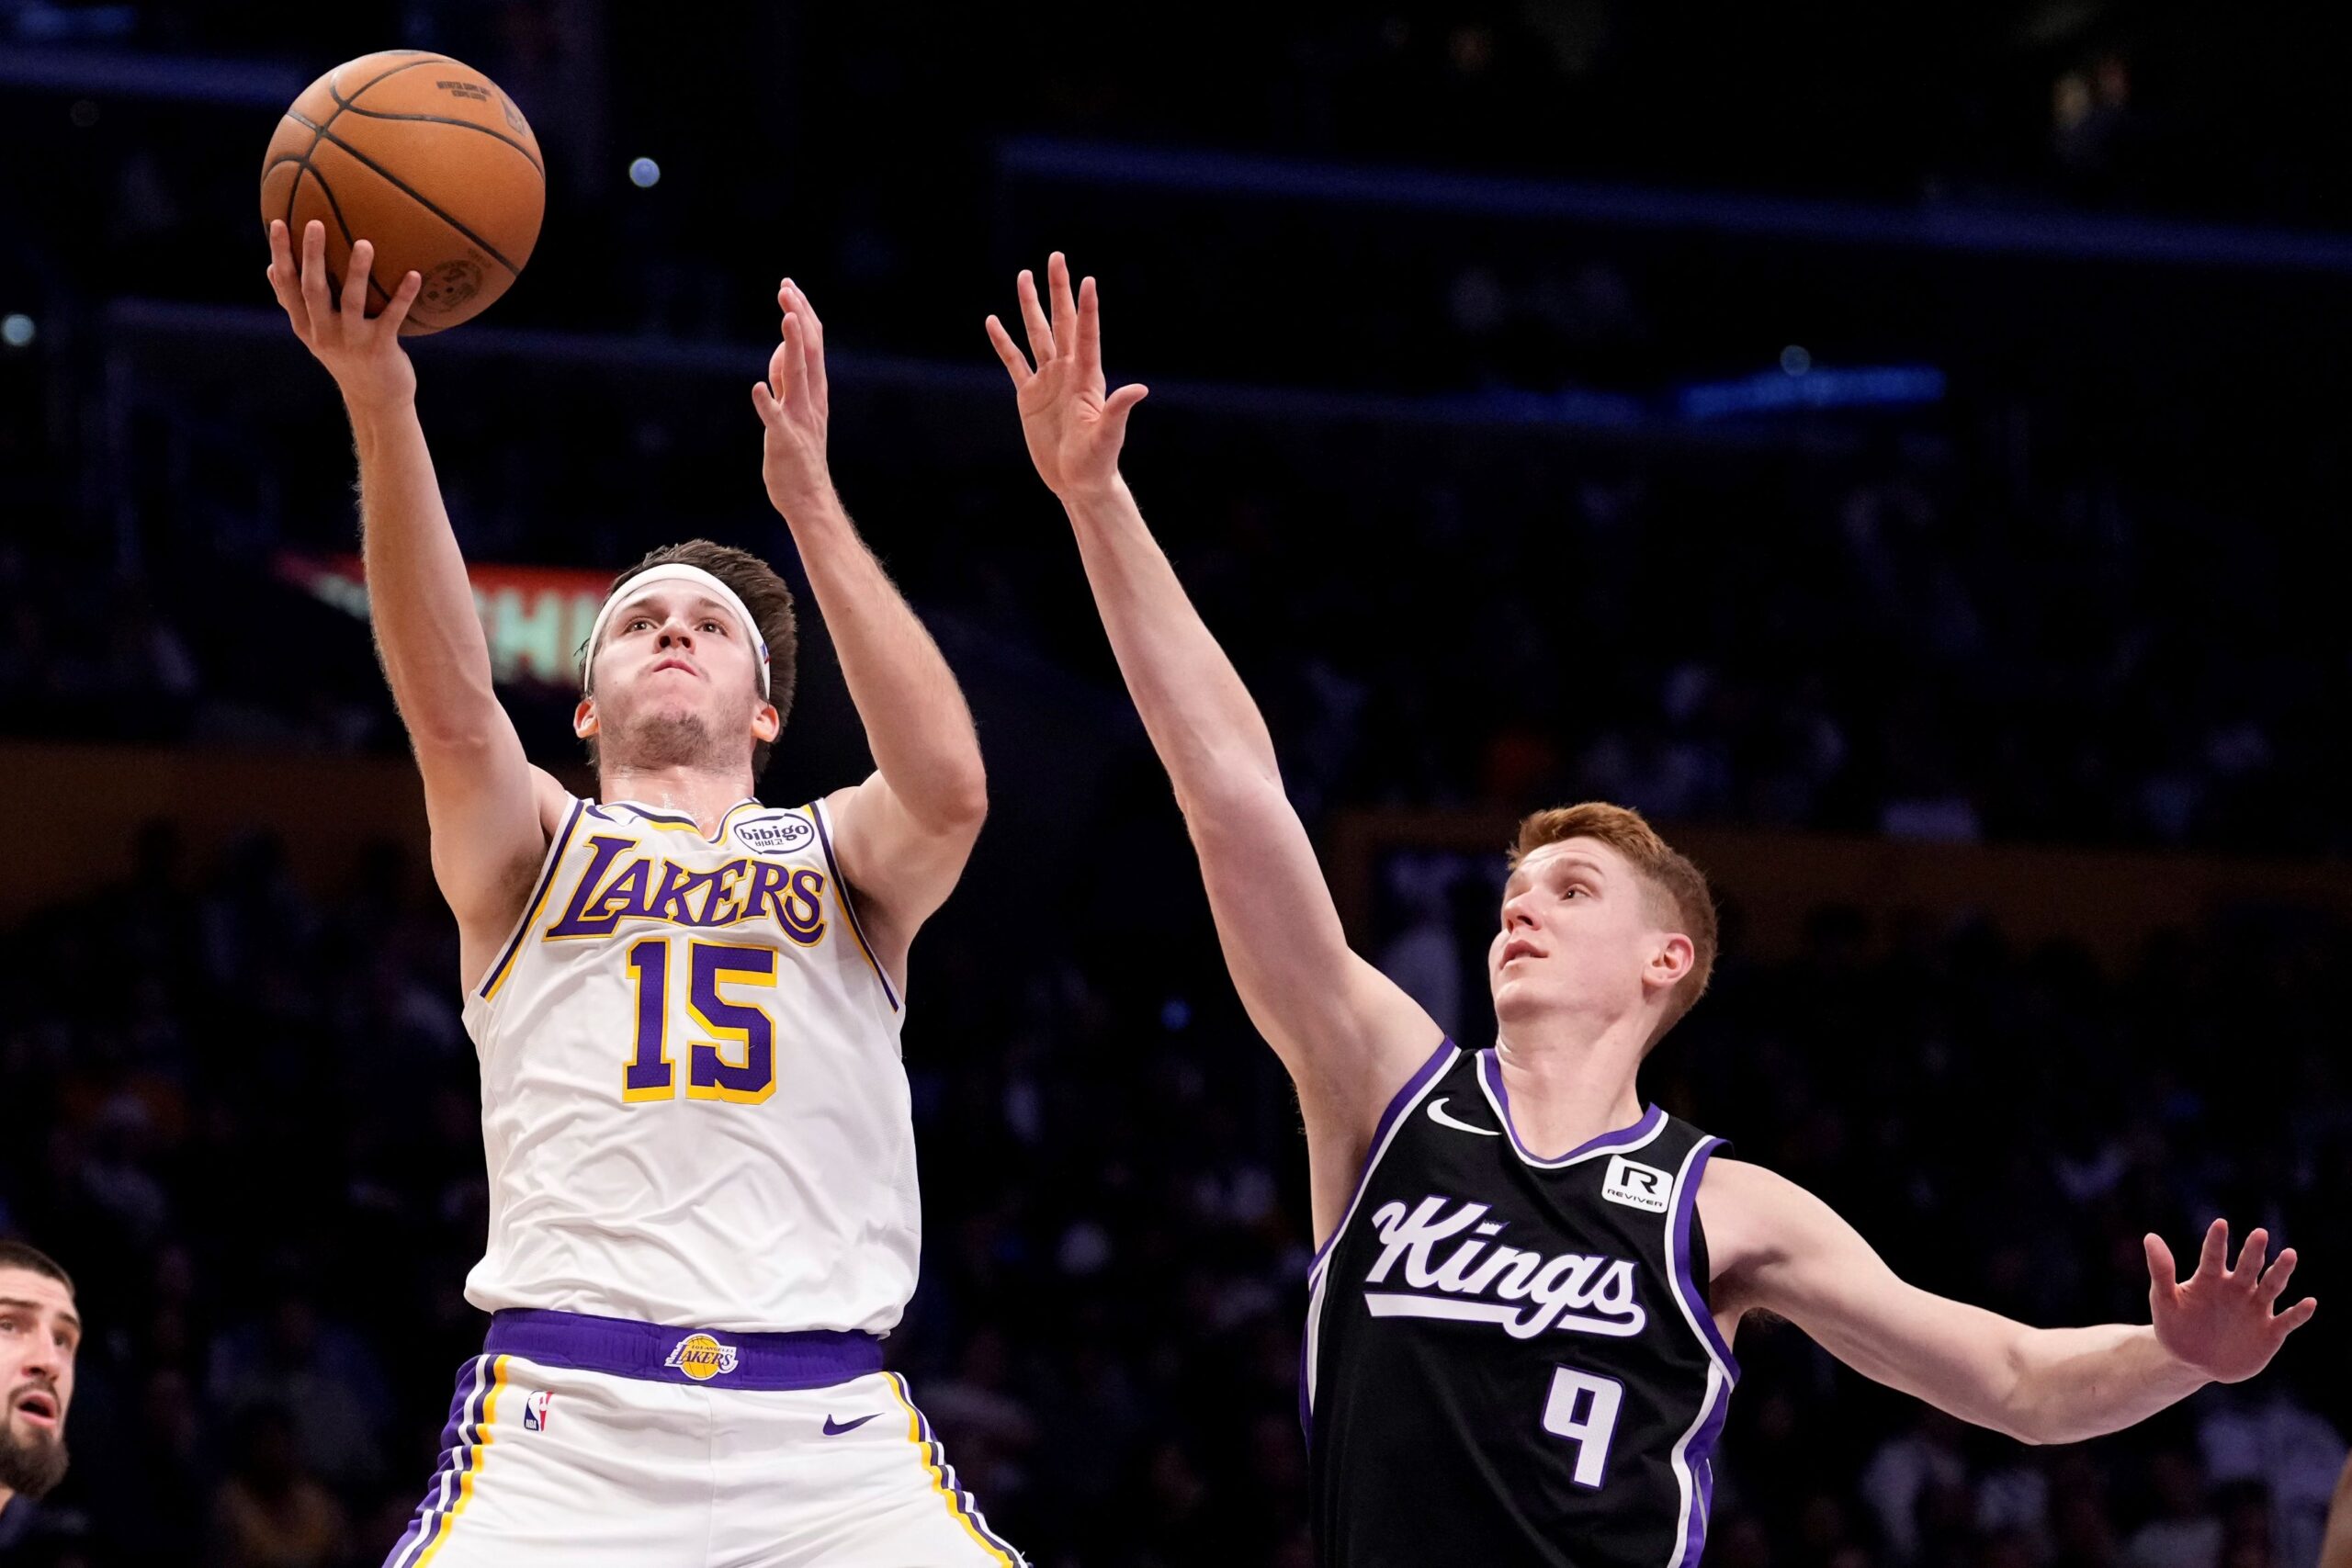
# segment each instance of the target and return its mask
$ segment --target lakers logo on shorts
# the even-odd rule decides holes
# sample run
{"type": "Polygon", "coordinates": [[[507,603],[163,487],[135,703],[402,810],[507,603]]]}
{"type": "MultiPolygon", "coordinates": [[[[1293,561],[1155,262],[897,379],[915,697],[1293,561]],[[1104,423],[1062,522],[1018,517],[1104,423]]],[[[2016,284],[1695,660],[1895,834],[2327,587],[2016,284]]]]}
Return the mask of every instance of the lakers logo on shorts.
{"type": "Polygon", "coordinates": [[[722,1344],[707,1334],[696,1333],[688,1336],[673,1348],[663,1365],[676,1369],[694,1381],[702,1382],[735,1371],[739,1359],[736,1348],[722,1344]]]}

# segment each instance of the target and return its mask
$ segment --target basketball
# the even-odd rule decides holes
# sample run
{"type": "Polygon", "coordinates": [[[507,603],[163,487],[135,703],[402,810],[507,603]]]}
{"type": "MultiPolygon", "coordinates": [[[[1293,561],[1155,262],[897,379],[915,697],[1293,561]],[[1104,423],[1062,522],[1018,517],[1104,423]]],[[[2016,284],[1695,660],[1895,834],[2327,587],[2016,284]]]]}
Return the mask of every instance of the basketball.
{"type": "Polygon", "coordinates": [[[544,165],[537,140],[520,109],[488,76],[446,56],[417,50],[368,54],[339,65],[315,81],[287,108],[268,145],[261,175],[262,221],[284,220],[298,254],[306,223],[322,222],[332,288],[340,291],[354,243],[366,238],[375,246],[367,314],[379,313],[408,270],[422,275],[422,289],[402,327],[403,336],[434,333],[470,320],[503,295],[527,261],[541,226],[545,202],[544,165]]]}

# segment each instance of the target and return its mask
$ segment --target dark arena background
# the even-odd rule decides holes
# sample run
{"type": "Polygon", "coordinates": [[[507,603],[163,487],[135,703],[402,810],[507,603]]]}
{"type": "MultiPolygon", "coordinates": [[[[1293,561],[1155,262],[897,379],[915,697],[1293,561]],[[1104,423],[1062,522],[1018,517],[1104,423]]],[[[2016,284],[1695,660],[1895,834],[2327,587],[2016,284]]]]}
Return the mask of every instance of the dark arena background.
{"type": "MultiPolygon", "coordinates": [[[[967,686],[990,770],[992,814],[963,886],[916,945],[907,1043],[927,1219],[922,1291],[889,1345],[990,1521],[1044,1568],[1307,1564],[1297,1379],[1310,1235],[1295,1100],[1232,995],[1172,796],[1116,678],[1060,511],[1035,478],[980,321],[1053,247],[1102,281],[1112,381],[1148,380],[1125,466],[1188,587],[1259,696],[1357,944],[1472,1046],[1492,1040],[1483,957],[1516,816],[1577,798],[1638,806],[1715,879],[1727,932],[1715,990],[1648,1064],[1645,1093],[1829,1199],[1909,1279],[2039,1325],[2148,1320],[2143,1231],[2187,1254],[2215,1214],[2296,1247],[2321,1313],[2266,1372],[2102,1441],[2033,1449],[1959,1426],[1846,1372],[1789,1326],[1748,1322],[1706,1555],[1722,1568],[2312,1568],[2352,1419],[2352,1098],[2342,1023],[2352,914],[2352,638],[2341,561],[2352,321],[2352,115],[2344,28],[2320,6],[2074,3],[1709,8],[1600,0],[1343,6],[634,6],[599,0],[216,6],[0,0],[0,1229],[57,1255],[88,1319],[67,1479],[10,1549],[43,1564],[364,1568],[382,1559],[431,1471],[452,1372],[484,1330],[458,1292],[485,1229],[475,1057],[459,1025],[456,935],[428,874],[419,789],[370,649],[342,409],[268,296],[254,178],[278,110],[328,65],[377,48],[431,47],[484,69],[526,108],[547,154],[549,210],[528,272],[482,320],[415,344],[422,412],[526,746],[583,789],[569,659],[610,573],[652,546],[702,534],[792,562],[749,404],[789,272],[827,314],[839,488],[967,686]]],[[[795,803],[864,773],[864,741],[812,612],[800,703],[761,793],[795,803]]]]}

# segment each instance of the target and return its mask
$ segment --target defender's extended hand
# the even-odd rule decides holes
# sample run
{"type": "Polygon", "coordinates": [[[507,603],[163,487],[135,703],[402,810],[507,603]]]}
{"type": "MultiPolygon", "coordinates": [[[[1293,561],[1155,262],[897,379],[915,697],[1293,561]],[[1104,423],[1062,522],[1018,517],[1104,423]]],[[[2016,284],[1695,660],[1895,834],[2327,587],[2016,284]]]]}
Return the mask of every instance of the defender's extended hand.
{"type": "Polygon", "coordinates": [[[2150,1294],[2153,1325],[2159,1342],[2167,1352],[2220,1382],[2235,1382],[2252,1377],[2269,1362],[2288,1335],[2315,1313],[2315,1298],[2306,1297],[2281,1314],[2272,1310],[2293,1271],[2297,1258],[2292,1248],[2284,1249],[2264,1270],[2268,1235],[2258,1227],[2246,1237],[2235,1270],[2228,1267],[2228,1228],[2225,1220],[2216,1219],[2206,1233],[2197,1269],[2188,1280],[2177,1283],[2175,1258],[2161,1236],[2149,1233],[2143,1243],[2152,1280],[2150,1294]]]}
{"type": "Polygon", "coordinates": [[[408,271],[382,312],[370,320],[365,313],[368,286],[374,257],[372,243],[363,238],[354,243],[339,306],[330,293],[322,221],[306,223],[299,268],[292,254],[287,225],[272,220],[269,234],[272,259],[266,276],[298,337],[330,372],[348,402],[356,407],[399,403],[413,398],[416,385],[413,367],[400,344],[400,328],[421,289],[421,274],[408,271]]]}
{"type": "Polygon", "coordinates": [[[776,301],[783,311],[780,344],[773,353],[765,379],[753,385],[752,400],[765,428],[763,472],[770,500],[786,518],[831,494],[831,486],[826,458],[829,394],[823,350],[823,327],[808,300],[790,278],[781,281],[776,301]]]}
{"type": "Polygon", "coordinates": [[[1094,279],[1087,276],[1073,299],[1065,256],[1057,251],[1049,258],[1048,277],[1054,310],[1049,322],[1030,271],[1019,273],[1017,286],[1031,355],[1023,356],[996,316],[987,318],[987,333],[1013,382],[1028,451],[1047,487],[1063,500],[1110,486],[1117,478],[1117,461],[1128,416],[1148,389],[1136,383],[1106,395],[1102,363],[1098,295],[1094,279]]]}

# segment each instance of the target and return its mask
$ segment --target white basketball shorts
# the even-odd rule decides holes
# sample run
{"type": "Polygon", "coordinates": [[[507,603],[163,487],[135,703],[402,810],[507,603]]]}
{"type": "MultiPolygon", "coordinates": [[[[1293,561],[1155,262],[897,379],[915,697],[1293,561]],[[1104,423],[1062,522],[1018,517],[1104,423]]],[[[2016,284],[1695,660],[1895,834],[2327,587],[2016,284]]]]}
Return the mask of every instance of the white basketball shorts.
{"type": "Polygon", "coordinates": [[[462,1369],[436,1473],[411,1526],[385,1561],[386,1568],[1026,1568],[1023,1559],[991,1530],[959,1483],[900,1377],[882,1371],[879,1340],[850,1333],[739,1334],[700,1331],[556,1312],[510,1311],[495,1314],[483,1353],[462,1369]]]}

